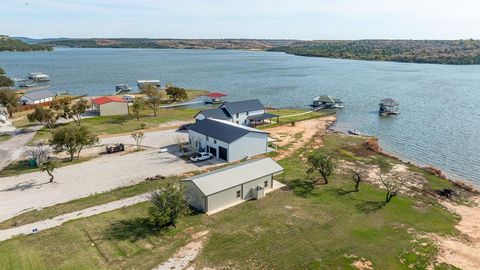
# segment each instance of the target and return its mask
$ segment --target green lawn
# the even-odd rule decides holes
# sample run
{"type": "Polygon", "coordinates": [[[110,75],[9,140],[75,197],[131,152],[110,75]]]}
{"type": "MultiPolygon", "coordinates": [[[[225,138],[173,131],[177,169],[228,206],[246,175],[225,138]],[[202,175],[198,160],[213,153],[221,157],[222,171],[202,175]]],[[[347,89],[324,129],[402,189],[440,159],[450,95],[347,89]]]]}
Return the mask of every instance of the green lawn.
{"type": "Polygon", "coordinates": [[[6,141],[10,139],[11,139],[12,136],[9,134],[0,134],[0,142],[6,141]]]}
{"type": "MultiPolygon", "coordinates": [[[[192,120],[196,113],[198,113],[199,109],[187,109],[162,109],[158,111],[157,117],[154,117],[151,111],[145,110],[144,111],[139,121],[137,121],[136,117],[132,115],[124,116],[104,116],[82,119],[81,125],[87,127],[97,135],[114,134],[134,132],[142,129],[142,125],[145,125],[145,128],[154,128],[161,124],[176,120],[183,121],[192,120]]],[[[35,135],[30,144],[34,144],[40,142],[45,142],[49,140],[51,136],[51,134],[47,128],[41,128],[35,135]]],[[[64,124],[60,125],[57,125],[57,128],[66,125],[64,124]]],[[[76,124],[72,122],[67,125],[73,125],[76,124]]]]}
{"type": "Polygon", "coordinates": [[[265,129],[287,124],[291,124],[292,122],[296,122],[313,119],[335,114],[335,110],[324,110],[312,112],[308,112],[307,110],[297,109],[276,109],[272,110],[268,110],[268,112],[274,114],[278,115],[284,118],[280,118],[278,124],[276,118],[272,119],[272,124],[263,125],[258,127],[260,129],[265,129]],[[294,115],[290,117],[286,117],[286,116],[294,115]],[[302,115],[296,115],[300,113],[302,115]]]}
{"type": "MultiPolygon", "coordinates": [[[[437,249],[430,240],[419,236],[424,232],[450,235],[455,233],[456,216],[441,207],[433,198],[426,196],[412,198],[403,196],[395,197],[389,205],[383,206],[385,191],[368,184],[362,184],[359,192],[352,192],[353,182],[342,171],[332,175],[330,185],[314,185],[310,179],[317,176],[307,174],[307,166],[299,156],[309,149],[301,149],[292,156],[279,162],[285,167],[285,183],[290,189],[269,193],[265,199],[258,201],[250,201],[211,216],[195,215],[181,218],[177,228],[159,233],[153,232],[147,219],[148,202],[84,219],[69,222],[62,226],[30,236],[19,237],[0,243],[1,269],[91,269],[149,269],[162,262],[188,241],[193,233],[205,229],[209,230],[209,239],[195,263],[197,267],[208,266],[218,268],[243,269],[353,269],[352,262],[361,257],[372,262],[375,269],[409,269],[409,265],[416,269],[425,269],[432,261],[435,256],[437,249]]],[[[338,135],[328,135],[325,140],[326,148],[334,152],[338,159],[346,158],[367,160],[371,152],[361,149],[362,139],[338,135]],[[349,151],[348,156],[340,150],[349,151]]],[[[122,189],[106,195],[96,195],[95,199],[81,199],[71,205],[65,204],[69,212],[111,200],[112,196],[120,198],[127,192],[129,196],[154,188],[147,182],[137,185],[138,190],[122,189]]],[[[445,264],[436,269],[449,269],[445,264]]],[[[55,215],[60,212],[55,212],[45,216],[55,215]]]]}

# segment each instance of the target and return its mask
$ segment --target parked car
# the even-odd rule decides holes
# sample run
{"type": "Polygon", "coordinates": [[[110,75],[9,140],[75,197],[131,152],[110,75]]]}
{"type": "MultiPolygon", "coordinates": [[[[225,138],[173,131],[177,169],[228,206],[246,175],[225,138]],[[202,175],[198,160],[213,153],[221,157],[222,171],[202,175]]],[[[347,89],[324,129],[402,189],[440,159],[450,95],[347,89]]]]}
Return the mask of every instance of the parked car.
{"type": "Polygon", "coordinates": [[[214,156],[210,153],[205,152],[201,152],[194,155],[195,156],[190,157],[190,160],[195,163],[206,160],[214,158],[212,157],[214,156]]]}
{"type": "Polygon", "coordinates": [[[121,143],[113,145],[107,145],[106,148],[107,153],[113,153],[122,151],[126,150],[124,149],[124,145],[121,143]]]}
{"type": "Polygon", "coordinates": [[[176,130],[181,131],[187,131],[189,126],[192,124],[185,124],[183,125],[182,125],[176,130]]]}

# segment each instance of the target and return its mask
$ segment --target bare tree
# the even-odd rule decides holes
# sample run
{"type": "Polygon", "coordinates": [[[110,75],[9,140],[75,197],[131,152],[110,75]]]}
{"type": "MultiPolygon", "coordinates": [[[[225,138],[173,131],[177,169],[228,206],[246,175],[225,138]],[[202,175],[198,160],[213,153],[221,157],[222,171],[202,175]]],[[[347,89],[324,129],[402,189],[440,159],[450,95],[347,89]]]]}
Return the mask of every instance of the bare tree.
{"type": "Polygon", "coordinates": [[[42,163],[43,163],[47,161],[51,153],[51,148],[47,145],[41,144],[35,145],[37,146],[32,147],[25,151],[24,155],[31,159],[35,160],[38,168],[42,163]]]}
{"type": "Polygon", "coordinates": [[[355,191],[358,192],[359,190],[359,186],[360,184],[366,176],[366,171],[361,165],[357,163],[355,167],[352,169],[351,170],[352,178],[355,184],[355,191]]]}
{"type": "Polygon", "coordinates": [[[144,137],[144,133],[142,132],[138,132],[136,133],[132,133],[131,136],[134,140],[137,148],[138,149],[140,149],[140,146],[142,141],[144,137]]]}
{"type": "Polygon", "coordinates": [[[383,185],[386,189],[387,190],[385,200],[385,204],[390,202],[393,197],[397,196],[400,189],[400,186],[394,181],[388,178],[384,178],[381,173],[380,171],[378,174],[378,175],[383,185]]]}

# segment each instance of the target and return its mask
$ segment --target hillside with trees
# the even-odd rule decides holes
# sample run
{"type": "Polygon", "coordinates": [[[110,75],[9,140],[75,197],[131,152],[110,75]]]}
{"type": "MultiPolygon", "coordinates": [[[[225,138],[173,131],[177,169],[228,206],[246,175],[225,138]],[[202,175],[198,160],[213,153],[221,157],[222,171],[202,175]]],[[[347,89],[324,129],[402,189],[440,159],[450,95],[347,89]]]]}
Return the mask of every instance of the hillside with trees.
{"type": "Polygon", "coordinates": [[[280,46],[288,46],[296,41],[290,40],[267,40],[245,39],[149,39],[135,38],[131,39],[125,38],[105,38],[101,39],[69,39],[48,41],[39,43],[54,46],[59,46],[81,48],[147,48],[170,49],[232,49],[255,50],[265,50],[280,46]]]}
{"type": "Polygon", "coordinates": [[[286,46],[280,46],[268,50],[283,52],[294,55],[345,59],[379,61],[391,61],[400,62],[423,63],[442,64],[463,65],[480,64],[480,40],[377,40],[335,41],[302,41],[286,46]]]}
{"type": "Polygon", "coordinates": [[[53,50],[53,47],[49,45],[43,44],[29,44],[17,39],[11,38],[7,36],[0,36],[0,51],[49,51],[53,50]]]}

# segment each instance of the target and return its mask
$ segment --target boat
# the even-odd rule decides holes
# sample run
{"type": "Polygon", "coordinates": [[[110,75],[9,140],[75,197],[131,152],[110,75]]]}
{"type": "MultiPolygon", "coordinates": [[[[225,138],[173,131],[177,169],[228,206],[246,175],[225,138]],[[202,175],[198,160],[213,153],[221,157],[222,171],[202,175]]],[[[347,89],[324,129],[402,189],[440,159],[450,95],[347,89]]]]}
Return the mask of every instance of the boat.
{"type": "Polygon", "coordinates": [[[146,85],[150,84],[156,86],[156,87],[160,87],[161,85],[160,86],[160,81],[158,80],[137,80],[137,84],[138,88],[141,88],[146,85]]]}
{"type": "Polygon", "coordinates": [[[397,100],[390,98],[386,98],[381,100],[380,99],[379,108],[380,106],[379,111],[380,116],[396,115],[400,114],[399,107],[399,103],[397,100]]]}
{"type": "Polygon", "coordinates": [[[320,108],[343,108],[343,101],[339,98],[328,95],[321,95],[323,96],[318,96],[313,99],[312,102],[311,106],[313,107],[320,108]]]}
{"type": "Polygon", "coordinates": [[[119,95],[127,93],[131,91],[133,89],[126,84],[118,84],[120,85],[116,85],[115,90],[116,88],[116,91],[114,95],[119,95]]]}
{"type": "Polygon", "coordinates": [[[348,130],[348,132],[349,134],[358,136],[361,135],[361,132],[356,129],[352,129],[348,130]]]}
{"type": "Polygon", "coordinates": [[[43,82],[50,81],[50,76],[46,74],[39,72],[32,72],[28,74],[28,78],[34,81],[39,82],[43,82]]]}
{"type": "Polygon", "coordinates": [[[34,84],[22,83],[23,84],[19,84],[18,87],[21,88],[32,88],[38,86],[38,84],[34,84]]]}

